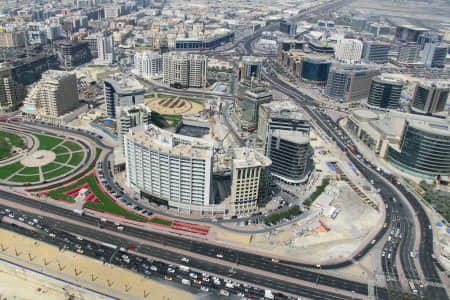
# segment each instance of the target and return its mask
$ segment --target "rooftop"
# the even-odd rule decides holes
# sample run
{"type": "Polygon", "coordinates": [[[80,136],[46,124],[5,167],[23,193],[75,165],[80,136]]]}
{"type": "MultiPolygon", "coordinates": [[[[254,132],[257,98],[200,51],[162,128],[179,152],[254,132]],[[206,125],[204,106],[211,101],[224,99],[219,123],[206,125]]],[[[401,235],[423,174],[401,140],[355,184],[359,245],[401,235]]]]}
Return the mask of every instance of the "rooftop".
{"type": "Polygon", "coordinates": [[[161,129],[154,125],[150,124],[133,128],[127,135],[127,137],[148,148],[165,153],[169,153],[173,155],[178,155],[187,157],[202,158],[211,158],[213,154],[213,142],[209,140],[186,136],[174,133],[161,129]]]}
{"type": "Polygon", "coordinates": [[[139,81],[130,77],[125,76],[121,74],[114,74],[104,79],[104,81],[112,85],[114,89],[117,94],[125,94],[134,93],[145,92],[145,90],[143,86],[139,83],[139,81]]]}
{"type": "Polygon", "coordinates": [[[287,100],[283,100],[281,101],[274,101],[267,103],[262,104],[261,106],[264,110],[269,111],[273,113],[279,113],[283,111],[296,111],[300,108],[291,101],[287,100]]]}
{"type": "Polygon", "coordinates": [[[265,167],[271,165],[271,160],[262,154],[253,149],[244,147],[242,148],[235,148],[233,155],[233,163],[234,167],[238,168],[255,167],[265,167]]]}
{"type": "Polygon", "coordinates": [[[302,132],[289,130],[275,129],[272,134],[273,136],[277,136],[284,140],[297,144],[306,144],[310,142],[309,134],[306,134],[302,132]]]}

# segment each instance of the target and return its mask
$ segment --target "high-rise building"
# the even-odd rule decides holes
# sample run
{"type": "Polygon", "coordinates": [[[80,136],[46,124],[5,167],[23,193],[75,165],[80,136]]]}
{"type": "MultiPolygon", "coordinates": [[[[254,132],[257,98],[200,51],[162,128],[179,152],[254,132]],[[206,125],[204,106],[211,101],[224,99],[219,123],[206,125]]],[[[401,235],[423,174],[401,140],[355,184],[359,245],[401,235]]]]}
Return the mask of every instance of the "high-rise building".
{"type": "Polygon", "coordinates": [[[257,136],[260,141],[265,141],[268,129],[282,129],[297,130],[307,132],[309,132],[310,128],[309,122],[304,117],[304,115],[299,112],[299,107],[292,102],[287,100],[281,101],[272,101],[268,103],[261,104],[259,107],[258,120],[258,127],[257,136]]]}
{"type": "Polygon", "coordinates": [[[238,148],[233,150],[232,171],[232,176],[231,193],[229,205],[229,213],[232,215],[250,214],[256,212],[259,202],[265,202],[266,199],[261,199],[269,193],[262,191],[269,188],[269,170],[271,165],[271,161],[261,153],[259,153],[253,149],[245,148],[238,148]]]}
{"type": "Polygon", "coordinates": [[[419,177],[431,179],[438,175],[447,176],[450,172],[450,132],[447,120],[443,120],[438,118],[420,116],[425,119],[418,120],[412,119],[405,119],[399,144],[392,144],[387,147],[386,160],[390,162],[395,167],[403,171],[419,177]]]}
{"type": "Polygon", "coordinates": [[[113,37],[110,33],[110,35],[103,35],[98,37],[97,40],[97,47],[98,57],[103,63],[107,64],[111,64],[115,62],[115,57],[114,44],[113,37]]]}
{"type": "Polygon", "coordinates": [[[138,192],[144,197],[160,204],[164,204],[183,212],[204,212],[211,205],[212,169],[214,148],[213,141],[181,135],[161,129],[151,123],[150,125],[135,127],[124,138],[125,145],[126,181],[129,186],[138,192]]]}
{"type": "Polygon", "coordinates": [[[104,79],[104,92],[106,111],[107,115],[114,118],[118,115],[118,109],[122,106],[129,106],[141,104],[144,104],[144,98],[145,90],[143,86],[136,80],[125,76],[118,75],[116,76],[111,76],[104,79]]]}
{"type": "Polygon", "coordinates": [[[162,56],[158,52],[148,51],[144,51],[140,52],[136,52],[135,57],[135,73],[139,76],[148,79],[153,79],[162,77],[162,73],[163,67],[162,69],[163,61],[162,56]]]}
{"type": "Polygon", "coordinates": [[[124,151],[124,136],[128,133],[130,129],[142,125],[147,125],[151,124],[151,110],[143,104],[139,104],[137,105],[120,107],[120,110],[118,118],[119,135],[119,139],[124,151]]]}
{"type": "Polygon", "coordinates": [[[203,86],[203,79],[206,79],[208,57],[204,55],[169,52],[171,53],[163,53],[163,82],[174,87],[194,87],[199,88],[203,86]]]}
{"type": "Polygon", "coordinates": [[[313,152],[310,143],[309,135],[301,131],[297,131],[278,129],[268,131],[268,134],[265,145],[265,155],[272,160],[271,173],[274,177],[288,184],[299,184],[305,181],[308,170],[308,162],[313,152]]]}
{"type": "Polygon", "coordinates": [[[8,32],[10,31],[3,31],[1,32],[0,33],[0,48],[11,48],[24,47],[25,45],[25,35],[23,31],[14,31],[8,32]]]}
{"type": "Polygon", "coordinates": [[[341,39],[337,41],[335,53],[335,58],[340,61],[349,62],[357,62],[361,60],[362,51],[363,47],[363,43],[359,40],[355,39],[341,39]]]}
{"type": "Polygon", "coordinates": [[[94,34],[95,35],[90,35],[85,38],[84,40],[88,42],[88,46],[90,50],[91,56],[94,60],[94,58],[98,58],[98,43],[97,43],[99,36],[94,34]]]}
{"type": "Polygon", "coordinates": [[[261,78],[261,69],[264,58],[260,57],[248,56],[244,56],[241,63],[240,67],[238,70],[238,80],[242,80],[249,79],[247,80],[253,79],[251,78],[260,80],[261,78]]]}
{"type": "Polygon", "coordinates": [[[280,22],[279,27],[279,31],[283,33],[287,34],[290,36],[295,36],[297,31],[297,24],[293,22],[284,21],[284,20],[280,22]]]}
{"type": "Polygon", "coordinates": [[[419,44],[415,43],[403,43],[399,48],[397,59],[397,62],[410,64],[411,63],[417,63],[419,59],[419,56],[421,48],[419,44]]]}
{"type": "Polygon", "coordinates": [[[395,39],[396,41],[409,42],[418,42],[419,36],[423,33],[429,31],[429,30],[425,28],[421,28],[410,25],[398,25],[396,29],[395,35],[395,39]]]}
{"type": "Polygon", "coordinates": [[[426,43],[423,52],[423,62],[426,67],[431,67],[444,68],[446,59],[448,52],[448,46],[446,46],[438,44],[426,43]]]}
{"type": "Polygon", "coordinates": [[[83,41],[64,41],[59,43],[57,47],[57,56],[60,63],[66,70],[70,70],[79,65],[87,62],[91,60],[91,54],[88,43],[83,41]]]}
{"type": "Polygon", "coordinates": [[[398,109],[400,105],[400,100],[401,92],[403,87],[403,83],[401,80],[390,77],[380,75],[373,78],[368,98],[367,106],[370,108],[383,110],[398,109]]]}
{"type": "Polygon", "coordinates": [[[256,129],[258,124],[258,118],[259,106],[265,103],[271,102],[273,98],[272,92],[264,83],[250,80],[240,82],[237,95],[235,102],[233,117],[236,123],[239,124],[242,129],[252,131],[256,129]]]}
{"type": "Polygon", "coordinates": [[[110,19],[114,18],[119,17],[122,15],[123,7],[119,5],[109,5],[104,7],[104,13],[105,19],[110,19]]]}
{"type": "Polygon", "coordinates": [[[359,100],[367,97],[368,96],[373,77],[379,75],[379,71],[364,65],[333,65],[330,70],[328,77],[325,93],[331,98],[346,101],[350,101],[359,100]]]}
{"type": "Polygon", "coordinates": [[[16,110],[20,105],[23,102],[25,89],[23,85],[13,80],[11,72],[11,67],[8,63],[0,64],[0,111],[4,112],[16,110]]]}
{"type": "Polygon", "coordinates": [[[326,59],[317,58],[319,59],[307,57],[302,60],[301,76],[301,80],[308,83],[317,84],[326,84],[330,67],[332,62],[326,59]]]}
{"type": "Polygon", "coordinates": [[[24,102],[24,109],[30,111],[35,111],[49,116],[56,117],[63,115],[79,106],[79,100],[78,95],[76,75],[70,72],[53,70],[49,70],[42,74],[42,78],[30,92],[24,102]]]}
{"type": "Polygon", "coordinates": [[[387,62],[388,60],[388,55],[389,51],[391,48],[390,44],[372,41],[365,41],[363,44],[362,60],[366,62],[370,62],[379,64],[383,64],[387,62]]]}
{"type": "Polygon", "coordinates": [[[365,30],[365,29],[367,25],[368,20],[366,18],[360,17],[353,17],[351,23],[352,28],[353,30],[361,32],[361,31],[365,30]]]}
{"type": "Polygon", "coordinates": [[[279,54],[283,53],[281,52],[284,51],[297,50],[299,51],[304,49],[305,42],[303,41],[296,40],[290,39],[286,39],[288,40],[281,40],[279,43],[279,54]]]}
{"type": "Polygon", "coordinates": [[[418,83],[416,86],[415,90],[411,104],[411,108],[413,112],[423,114],[432,114],[442,112],[446,109],[446,106],[450,89],[450,83],[443,81],[426,81],[428,82],[418,83]]]}

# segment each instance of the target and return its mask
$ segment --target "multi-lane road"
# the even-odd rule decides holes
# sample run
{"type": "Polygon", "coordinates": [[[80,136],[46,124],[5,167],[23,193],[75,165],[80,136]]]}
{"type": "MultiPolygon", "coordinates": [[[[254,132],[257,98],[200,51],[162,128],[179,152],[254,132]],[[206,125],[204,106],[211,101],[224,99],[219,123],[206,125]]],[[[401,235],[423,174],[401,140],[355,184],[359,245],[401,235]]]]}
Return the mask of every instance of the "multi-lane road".
{"type": "MultiPolygon", "coordinates": [[[[302,106],[304,109],[327,135],[333,139],[341,149],[347,153],[348,157],[366,178],[374,178],[376,181],[376,187],[383,191],[381,195],[388,206],[387,211],[390,216],[396,218],[395,220],[400,223],[400,230],[403,230],[399,250],[400,259],[405,275],[408,280],[419,280],[418,272],[415,264],[411,257],[410,252],[418,253],[420,265],[425,277],[425,282],[432,283],[424,286],[423,294],[427,296],[436,297],[439,299],[447,299],[447,295],[445,289],[435,285],[443,285],[435,267],[435,262],[432,256],[433,252],[433,237],[430,222],[424,210],[416,198],[401,185],[397,184],[393,185],[381,174],[369,167],[366,162],[360,159],[353,153],[349,151],[341,137],[337,135],[325,120],[326,116],[317,114],[318,104],[313,101],[310,97],[302,94],[296,89],[275,77],[266,76],[266,80],[272,83],[273,87],[288,95],[302,106]],[[416,226],[418,226],[421,236],[419,249],[414,249],[415,236],[416,226]],[[406,198],[410,205],[413,207],[414,211],[411,211],[407,203],[402,203],[402,198],[406,198]],[[417,216],[419,222],[417,223],[413,215],[417,216]]],[[[395,259],[390,263],[383,262],[389,274],[393,275],[395,281],[398,274],[395,265],[395,259]]],[[[390,222],[387,220],[393,230],[396,222],[390,222]]],[[[394,249],[392,255],[395,255],[394,249]]],[[[388,245],[388,253],[390,246],[388,245]]]]}

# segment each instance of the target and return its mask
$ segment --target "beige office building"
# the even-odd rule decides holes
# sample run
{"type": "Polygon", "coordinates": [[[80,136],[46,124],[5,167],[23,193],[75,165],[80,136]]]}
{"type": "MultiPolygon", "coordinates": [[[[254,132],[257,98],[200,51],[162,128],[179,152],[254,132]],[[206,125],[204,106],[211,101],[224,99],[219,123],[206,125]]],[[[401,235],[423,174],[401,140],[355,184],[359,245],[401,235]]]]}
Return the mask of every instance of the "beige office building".
{"type": "Polygon", "coordinates": [[[232,215],[238,215],[254,213],[257,209],[260,198],[264,197],[269,184],[268,177],[271,164],[271,160],[266,157],[262,154],[257,152],[253,149],[245,148],[234,149],[232,167],[232,178],[231,195],[229,205],[229,213],[232,215]]]}
{"type": "Polygon", "coordinates": [[[25,36],[23,31],[7,32],[2,31],[4,32],[0,32],[0,47],[3,48],[9,48],[24,47],[25,45],[25,36]]]}
{"type": "Polygon", "coordinates": [[[27,97],[24,102],[24,110],[44,115],[55,117],[63,115],[79,106],[79,102],[76,79],[76,74],[64,71],[50,70],[43,73],[42,78],[35,86],[27,97]]]}

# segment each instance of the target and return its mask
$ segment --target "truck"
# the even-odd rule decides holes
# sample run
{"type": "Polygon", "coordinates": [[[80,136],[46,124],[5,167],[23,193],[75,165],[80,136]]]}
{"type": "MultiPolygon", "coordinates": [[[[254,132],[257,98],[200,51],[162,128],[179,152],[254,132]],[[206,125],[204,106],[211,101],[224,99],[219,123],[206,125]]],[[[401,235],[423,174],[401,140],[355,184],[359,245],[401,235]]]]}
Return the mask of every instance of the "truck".
{"type": "Polygon", "coordinates": [[[229,296],[229,292],[227,290],[223,289],[221,289],[219,293],[221,294],[219,295],[228,296],[229,296]]]}
{"type": "Polygon", "coordinates": [[[187,266],[181,265],[180,264],[179,269],[184,272],[189,272],[190,270],[191,269],[187,266]]]}
{"type": "Polygon", "coordinates": [[[264,298],[267,299],[274,299],[274,295],[273,295],[271,290],[267,290],[266,288],[264,298]]]}
{"type": "Polygon", "coordinates": [[[184,285],[186,285],[190,286],[191,284],[190,280],[186,279],[182,279],[181,283],[184,285]]]}
{"type": "Polygon", "coordinates": [[[73,211],[74,213],[79,215],[82,216],[84,215],[84,211],[82,210],[77,209],[73,209],[73,211]]]}

